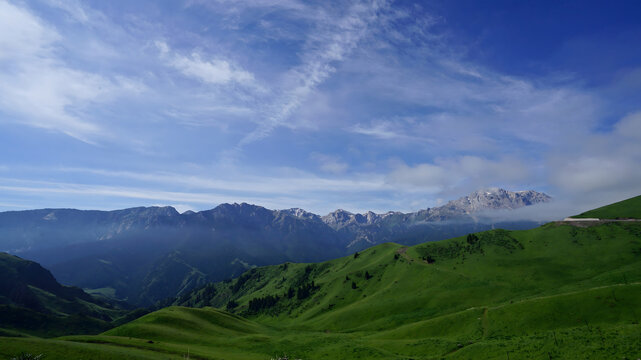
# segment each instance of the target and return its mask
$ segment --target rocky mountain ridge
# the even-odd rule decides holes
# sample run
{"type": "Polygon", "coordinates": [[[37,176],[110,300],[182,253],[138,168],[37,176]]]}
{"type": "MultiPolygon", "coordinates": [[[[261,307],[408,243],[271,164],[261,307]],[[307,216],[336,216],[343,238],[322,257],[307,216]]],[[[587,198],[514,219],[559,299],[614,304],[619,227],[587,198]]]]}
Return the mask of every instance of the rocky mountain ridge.
{"type": "Polygon", "coordinates": [[[381,222],[390,217],[402,217],[405,222],[434,222],[450,220],[475,214],[482,211],[495,210],[511,210],[535,204],[548,202],[552,200],[549,195],[531,190],[520,191],[514,192],[499,188],[489,188],[474,192],[458,199],[450,201],[442,206],[417,211],[412,213],[390,212],[379,214],[369,211],[362,214],[355,214],[339,209],[320,218],[333,229],[339,229],[352,224],[363,225],[372,225],[381,222]]]}

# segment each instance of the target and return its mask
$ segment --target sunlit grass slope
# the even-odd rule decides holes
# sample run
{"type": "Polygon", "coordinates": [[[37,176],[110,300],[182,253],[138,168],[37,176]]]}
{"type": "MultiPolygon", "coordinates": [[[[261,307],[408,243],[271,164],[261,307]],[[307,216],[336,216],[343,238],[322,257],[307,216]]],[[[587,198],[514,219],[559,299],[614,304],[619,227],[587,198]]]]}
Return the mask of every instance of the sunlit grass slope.
{"type": "Polygon", "coordinates": [[[224,307],[231,301],[239,304],[231,310],[268,324],[285,325],[299,329],[341,331],[378,331],[432,317],[460,311],[473,307],[496,305],[616,284],[630,284],[641,280],[641,224],[612,223],[588,228],[551,224],[529,231],[512,231],[496,230],[477,234],[469,239],[465,237],[406,248],[393,244],[386,244],[369,249],[359,254],[319,264],[290,264],[254,269],[227,283],[220,283],[182,299],[182,304],[198,306],[204,304],[224,307]],[[273,305],[254,311],[249,308],[249,301],[269,296],[280,297],[273,305]],[[315,287],[307,298],[299,299],[298,290],[313,281],[315,287]],[[297,294],[288,297],[291,288],[297,294]]]}
{"type": "Polygon", "coordinates": [[[99,352],[102,357],[83,356],[87,358],[115,359],[130,351],[128,358],[181,358],[189,353],[190,358],[209,359],[268,359],[285,353],[304,359],[564,359],[641,358],[641,223],[616,222],[588,227],[581,227],[552,223],[533,230],[517,231],[494,230],[439,242],[427,243],[409,248],[394,244],[382,244],[355,255],[317,264],[285,264],[254,269],[236,279],[207,286],[177,300],[176,304],[201,308],[174,306],[150,314],[98,336],[77,336],[53,340],[0,338],[0,358],[31,347],[55,360],[62,349],[80,359],[82,351],[99,352]]]}
{"type": "Polygon", "coordinates": [[[636,197],[632,198],[608,205],[592,210],[588,211],[576,216],[572,216],[575,218],[596,218],[607,219],[626,218],[641,219],[641,195],[636,197]]]}

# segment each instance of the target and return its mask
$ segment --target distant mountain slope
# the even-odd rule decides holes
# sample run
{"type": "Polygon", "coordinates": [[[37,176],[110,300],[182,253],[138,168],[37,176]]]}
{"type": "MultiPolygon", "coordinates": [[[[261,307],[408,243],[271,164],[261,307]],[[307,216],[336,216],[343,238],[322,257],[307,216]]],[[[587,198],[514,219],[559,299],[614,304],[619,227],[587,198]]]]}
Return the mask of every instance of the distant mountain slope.
{"type": "Polygon", "coordinates": [[[213,229],[220,228],[224,229],[263,226],[271,226],[270,222],[278,222],[282,227],[289,217],[310,223],[324,223],[336,231],[351,225],[366,226],[374,225],[387,226],[402,224],[406,226],[422,222],[435,222],[453,220],[470,221],[469,215],[488,210],[513,209],[550,201],[549,195],[532,191],[511,192],[503,189],[492,188],[478,191],[438,207],[425,209],[412,213],[389,212],[384,214],[369,212],[362,214],[354,214],[340,209],[324,216],[320,216],[297,208],[285,210],[269,210],[259,206],[244,204],[223,204],[208,211],[178,213],[173,207],[143,207],[112,211],[77,210],[73,209],[52,209],[0,212],[0,250],[16,253],[31,250],[54,248],[76,244],[110,240],[133,240],[174,237],[181,240],[180,234],[185,230],[193,231],[206,230],[202,235],[213,229]]]}
{"type": "Polygon", "coordinates": [[[54,248],[28,251],[20,254],[47,265],[61,282],[91,289],[106,289],[114,292],[118,298],[140,305],[148,305],[168,297],[172,297],[207,281],[220,280],[238,275],[251,267],[290,261],[320,261],[344,255],[343,245],[335,231],[320,222],[306,221],[279,211],[274,211],[248,204],[223,204],[212,210],[180,214],[175,218],[171,215],[169,224],[163,224],[157,213],[172,213],[164,208],[149,209],[138,221],[128,221],[121,227],[110,225],[110,229],[128,229],[114,232],[109,239],[68,245],[54,248]],[[85,269],[79,273],[78,268],[85,269]]]}
{"type": "Polygon", "coordinates": [[[30,287],[45,291],[53,295],[64,299],[71,300],[76,298],[88,301],[92,300],[91,296],[85,293],[80,288],[61,286],[49,272],[38,264],[6,253],[0,253],[0,271],[3,275],[0,279],[0,296],[7,302],[37,310],[41,309],[44,310],[44,306],[30,290],[30,287]]]}
{"type": "Polygon", "coordinates": [[[40,335],[60,335],[74,333],[97,333],[113,326],[109,323],[116,318],[123,315],[127,312],[116,308],[105,302],[96,299],[78,288],[59,285],[50,272],[34,262],[25,260],[18,257],[4,253],[0,253],[0,318],[0,328],[10,329],[40,335]]]}
{"type": "Polygon", "coordinates": [[[634,219],[641,219],[641,196],[637,196],[632,198],[608,205],[589,211],[583,213],[579,215],[573,216],[573,218],[589,218],[612,219],[623,219],[627,218],[634,219]]]}
{"type": "Polygon", "coordinates": [[[179,213],[172,207],[140,207],[128,209],[111,211],[79,210],[71,209],[48,209],[0,212],[0,251],[18,252],[28,250],[51,248],[74,244],[105,240],[121,237],[134,238],[146,230],[160,227],[171,228],[181,227],[182,222],[179,213]]]}
{"type": "Polygon", "coordinates": [[[250,204],[222,204],[211,210],[180,213],[170,207],[135,208],[115,211],[83,211],[67,209],[50,209],[0,213],[0,247],[43,264],[62,282],[109,295],[135,304],[147,306],[165,298],[182,294],[209,281],[217,281],[236,276],[253,267],[292,261],[307,262],[328,260],[378,244],[391,241],[409,245],[458,236],[467,233],[490,229],[496,226],[514,229],[530,228],[539,224],[529,221],[498,223],[480,218],[481,211],[516,208],[548,201],[548,196],[534,191],[512,192],[500,189],[487,189],[451,202],[443,206],[405,214],[400,212],[355,214],[340,210],[321,217],[301,209],[271,210],[250,204]]]}

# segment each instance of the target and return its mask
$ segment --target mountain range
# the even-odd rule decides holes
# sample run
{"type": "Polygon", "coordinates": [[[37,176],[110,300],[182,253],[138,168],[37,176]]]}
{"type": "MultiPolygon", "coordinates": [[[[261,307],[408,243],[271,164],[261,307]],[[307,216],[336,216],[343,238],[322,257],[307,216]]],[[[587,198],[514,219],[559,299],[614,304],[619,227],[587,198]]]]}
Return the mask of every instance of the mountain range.
{"type": "Polygon", "coordinates": [[[210,281],[218,281],[236,276],[253,267],[281,263],[288,261],[309,262],[329,260],[386,242],[395,242],[406,245],[444,239],[497,226],[514,229],[530,228],[539,224],[531,221],[497,223],[481,217],[484,212],[517,208],[550,201],[549,195],[532,191],[515,192],[494,188],[481,190],[441,206],[410,213],[395,212],[354,214],[341,209],[321,217],[301,209],[273,210],[250,204],[222,204],[211,210],[179,213],[173,207],[143,207],[112,211],[87,211],[71,209],[46,209],[0,213],[0,249],[44,264],[61,283],[81,287],[92,293],[127,301],[133,304],[147,306],[167,298],[181,295],[210,281]]]}

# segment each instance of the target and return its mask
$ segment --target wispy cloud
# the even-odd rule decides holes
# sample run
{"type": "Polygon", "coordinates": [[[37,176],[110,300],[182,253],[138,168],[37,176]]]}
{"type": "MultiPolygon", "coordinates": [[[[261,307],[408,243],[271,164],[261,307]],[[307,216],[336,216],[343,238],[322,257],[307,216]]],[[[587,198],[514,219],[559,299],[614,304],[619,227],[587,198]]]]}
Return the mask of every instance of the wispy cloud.
{"type": "Polygon", "coordinates": [[[91,143],[97,138],[107,135],[107,130],[92,119],[86,108],[94,103],[103,102],[141,89],[131,87],[134,82],[123,76],[113,79],[97,74],[72,68],[66,64],[59,55],[60,49],[58,45],[62,38],[53,26],[47,24],[26,9],[0,0],[0,65],[5,70],[0,72],[0,109],[13,121],[32,126],[61,132],[83,141],[91,143]]]}
{"type": "Polygon", "coordinates": [[[418,2],[258,0],[194,0],[181,3],[142,1],[131,7],[117,7],[101,2],[46,0],[34,2],[0,0],[0,116],[1,152],[14,180],[0,183],[21,191],[3,190],[4,204],[67,204],[67,196],[87,200],[95,189],[101,198],[96,207],[112,198],[125,199],[117,204],[180,204],[200,209],[211,202],[250,201],[276,207],[309,206],[311,210],[345,207],[354,210],[413,210],[433,205],[436,198],[446,200],[483,186],[504,186],[513,190],[532,188],[570,197],[616,198],[641,191],[638,100],[641,71],[623,68],[608,87],[586,86],[586,79],[553,68],[514,73],[478,57],[467,46],[475,47],[448,30],[455,25],[418,2]],[[36,201],[38,189],[51,189],[47,199],[36,201]],[[19,170],[23,163],[43,170],[19,170]],[[46,177],[51,183],[28,183],[46,177]],[[88,146],[58,132],[97,146],[88,146]],[[47,150],[31,144],[46,144],[47,150]]]}
{"type": "Polygon", "coordinates": [[[335,19],[330,16],[318,16],[314,29],[307,39],[304,51],[301,55],[301,64],[284,75],[284,84],[281,90],[281,96],[270,106],[265,118],[257,128],[242,139],[240,145],[245,145],[269,135],[276,128],[280,126],[292,127],[291,117],[298,109],[302,103],[317,87],[328,79],[335,70],[334,65],[338,62],[343,61],[353,50],[368,32],[370,26],[376,21],[381,4],[375,3],[356,3],[350,6],[343,15],[335,19]]]}
{"type": "Polygon", "coordinates": [[[308,8],[302,1],[294,0],[248,0],[240,2],[233,0],[216,0],[212,1],[200,0],[189,0],[185,3],[189,6],[199,5],[211,7],[213,9],[218,12],[238,13],[250,9],[260,8],[293,10],[300,11],[307,10],[308,8]]]}
{"type": "Polygon", "coordinates": [[[253,84],[254,80],[254,75],[247,71],[242,69],[226,60],[218,59],[202,60],[200,54],[193,52],[190,56],[186,56],[178,54],[172,54],[168,44],[162,41],[156,41],[155,44],[163,57],[169,56],[168,63],[188,77],[194,78],[208,84],[220,84],[237,83],[247,85],[253,84]]]}
{"type": "Polygon", "coordinates": [[[347,163],[341,160],[340,157],[315,152],[310,155],[311,159],[315,161],[319,164],[319,168],[324,172],[336,174],[340,174],[346,172],[349,167],[347,163]]]}
{"type": "MultiPolygon", "coordinates": [[[[60,171],[99,175],[103,180],[98,183],[92,182],[84,183],[57,181],[43,181],[13,178],[0,178],[0,190],[18,194],[24,194],[46,198],[65,195],[79,197],[85,200],[91,198],[134,199],[145,200],[147,204],[164,203],[178,203],[200,209],[212,207],[220,203],[247,202],[274,208],[288,208],[294,206],[302,207],[309,206],[316,211],[332,211],[336,205],[328,201],[319,200],[315,194],[323,193],[325,198],[340,198],[341,194],[347,192],[368,194],[391,190],[381,176],[363,176],[359,179],[321,178],[313,176],[283,177],[271,177],[244,175],[243,179],[213,179],[209,177],[167,173],[140,173],[94,169],[60,169],[60,171]],[[136,182],[126,181],[132,185],[100,185],[100,183],[111,184],[110,180],[104,177],[133,180],[136,182]]],[[[68,206],[69,197],[61,206],[68,206]]],[[[55,174],[55,170],[49,169],[48,174],[55,174]]],[[[58,204],[61,199],[55,199],[58,204]]]]}
{"type": "MultiPolygon", "coordinates": [[[[67,195],[82,195],[98,197],[117,197],[148,200],[179,202],[186,202],[198,204],[218,204],[224,202],[232,202],[236,200],[228,196],[219,196],[202,193],[193,193],[162,191],[155,191],[147,189],[137,188],[120,187],[66,183],[46,183],[40,186],[10,186],[0,185],[0,189],[8,191],[18,192],[32,194],[47,194],[49,193],[67,195]]],[[[253,198],[249,201],[261,202],[267,200],[262,198],[253,198]]]]}
{"type": "MultiPolygon", "coordinates": [[[[351,72],[364,82],[357,85],[373,99],[379,99],[399,106],[423,108],[410,130],[410,134],[426,136],[442,141],[448,141],[453,138],[471,139],[480,135],[495,139],[499,137],[548,145],[557,144],[563,137],[580,132],[587,133],[597,124],[602,101],[592,93],[581,89],[571,83],[555,83],[533,82],[526,79],[502,75],[488,70],[476,69],[473,77],[461,77],[459,68],[467,65],[438,53],[433,53],[426,59],[427,65],[419,65],[419,69],[403,64],[394,64],[380,54],[368,53],[366,58],[361,58],[348,65],[351,72]],[[448,62],[446,68],[439,64],[444,61],[448,62]],[[369,76],[374,71],[377,76],[369,76]],[[459,65],[451,65],[456,61],[459,65]]],[[[359,124],[349,129],[353,131],[392,140],[397,132],[391,130],[387,123],[375,123],[369,126],[359,124]]],[[[469,145],[466,141],[458,141],[461,146],[469,145]]],[[[449,148],[452,144],[442,143],[449,148]]]]}
{"type": "Polygon", "coordinates": [[[31,208],[31,206],[23,204],[16,203],[12,203],[0,202],[0,207],[12,209],[27,209],[31,208]]]}
{"type": "Polygon", "coordinates": [[[173,184],[197,189],[206,190],[233,191],[246,193],[281,194],[285,193],[294,194],[298,192],[316,192],[373,191],[383,190],[387,188],[381,175],[367,174],[354,178],[337,178],[320,177],[295,171],[298,174],[288,174],[282,177],[276,177],[263,174],[259,175],[246,172],[225,178],[219,177],[191,175],[182,173],[173,173],[163,172],[145,173],[125,171],[118,171],[99,169],[75,168],[60,168],[59,171],[67,172],[88,173],[104,176],[130,179],[166,185],[173,184]],[[287,186],[283,187],[284,182],[287,186]]]}
{"type": "Polygon", "coordinates": [[[603,133],[590,134],[578,137],[567,139],[568,145],[561,151],[551,151],[547,159],[547,167],[549,171],[550,182],[572,197],[601,198],[609,196],[620,199],[638,194],[640,190],[641,178],[641,148],[638,144],[641,139],[641,112],[636,112],[628,115],[619,120],[611,131],[603,133]]]}
{"type": "Polygon", "coordinates": [[[420,141],[426,144],[435,142],[428,136],[421,136],[422,134],[416,132],[417,118],[394,118],[396,119],[382,120],[375,120],[368,123],[358,123],[347,128],[347,131],[357,134],[373,137],[382,140],[387,140],[420,141]]]}
{"type": "Polygon", "coordinates": [[[499,184],[504,185],[515,184],[528,180],[532,175],[527,166],[516,158],[505,157],[496,160],[492,160],[476,156],[463,156],[452,158],[439,158],[433,163],[423,163],[411,166],[401,163],[388,175],[387,180],[390,184],[394,184],[415,189],[419,191],[427,191],[436,194],[463,194],[480,188],[499,184]]]}
{"type": "Polygon", "coordinates": [[[357,124],[349,128],[349,130],[357,134],[367,135],[381,139],[396,139],[405,137],[405,134],[400,134],[397,130],[392,128],[390,122],[381,122],[368,126],[360,124],[357,124]]]}
{"type": "Polygon", "coordinates": [[[66,12],[73,19],[81,23],[86,23],[90,21],[90,17],[87,13],[85,9],[82,5],[78,0],[45,0],[51,7],[54,7],[66,12]]]}

